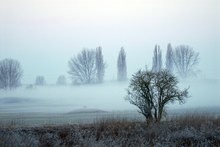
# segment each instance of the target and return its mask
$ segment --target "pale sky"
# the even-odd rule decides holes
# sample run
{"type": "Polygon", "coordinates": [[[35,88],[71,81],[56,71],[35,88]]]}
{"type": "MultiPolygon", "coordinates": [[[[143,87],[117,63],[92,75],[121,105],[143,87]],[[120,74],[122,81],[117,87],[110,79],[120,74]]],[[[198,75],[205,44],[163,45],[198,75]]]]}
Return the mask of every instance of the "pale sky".
{"type": "Polygon", "coordinates": [[[123,45],[127,54],[128,76],[132,75],[137,69],[144,68],[146,64],[151,69],[152,55],[155,44],[159,44],[163,52],[163,58],[165,58],[167,44],[170,42],[174,47],[180,44],[188,44],[200,53],[200,62],[199,69],[201,70],[200,77],[205,78],[220,78],[220,68],[215,66],[220,65],[220,0],[0,0],[0,60],[7,58],[13,58],[19,60],[23,68],[24,72],[23,83],[34,83],[36,76],[43,75],[48,83],[55,83],[58,76],[62,74],[68,76],[68,60],[84,48],[95,48],[102,45],[104,57],[107,64],[106,75],[106,80],[110,80],[117,77],[116,65],[117,57],[121,46],[123,45]]]}

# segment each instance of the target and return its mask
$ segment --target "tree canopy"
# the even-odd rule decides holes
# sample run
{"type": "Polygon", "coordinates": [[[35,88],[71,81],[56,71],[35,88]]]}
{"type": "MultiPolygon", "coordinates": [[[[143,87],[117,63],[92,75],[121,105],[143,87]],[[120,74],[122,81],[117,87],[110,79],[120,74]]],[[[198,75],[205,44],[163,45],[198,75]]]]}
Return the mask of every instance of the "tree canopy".
{"type": "Polygon", "coordinates": [[[176,101],[177,101],[182,104],[188,96],[188,89],[180,90],[177,85],[179,83],[176,77],[166,70],[163,70],[159,72],[148,71],[144,71],[140,70],[138,72],[134,74],[130,82],[130,84],[127,90],[127,94],[126,99],[127,100],[132,104],[138,107],[141,114],[143,114],[148,122],[154,121],[159,123],[162,117],[162,116],[166,115],[165,107],[168,103],[172,103],[176,101]]]}
{"type": "Polygon", "coordinates": [[[20,64],[17,60],[11,59],[5,59],[1,61],[0,62],[0,88],[8,90],[7,89],[17,88],[16,87],[20,86],[21,83],[20,82],[21,78],[23,74],[23,71],[20,64]]]}

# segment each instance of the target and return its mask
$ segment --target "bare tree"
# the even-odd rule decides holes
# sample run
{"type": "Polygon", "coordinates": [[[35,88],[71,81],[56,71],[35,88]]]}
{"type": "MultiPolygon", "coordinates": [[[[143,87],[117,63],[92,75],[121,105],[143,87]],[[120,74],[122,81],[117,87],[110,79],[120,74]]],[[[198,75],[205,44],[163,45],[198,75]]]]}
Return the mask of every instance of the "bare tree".
{"type": "Polygon", "coordinates": [[[156,45],[155,44],[154,54],[153,58],[152,71],[157,72],[161,71],[162,69],[162,53],[160,49],[160,46],[156,45]]]}
{"type": "Polygon", "coordinates": [[[68,73],[72,76],[73,83],[78,84],[89,84],[95,82],[96,75],[95,58],[95,51],[93,50],[89,50],[85,49],[81,51],[76,57],[72,57],[68,63],[70,69],[68,73]]]}
{"type": "Polygon", "coordinates": [[[139,109],[139,113],[140,113],[145,116],[146,120],[148,123],[154,121],[159,123],[162,118],[162,116],[166,115],[165,107],[168,103],[172,103],[176,101],[180,103],[184,103],[185,98],[189,97],[188,96],[188,89],[184,89],[183,91],[179,90],[178,85],[177,87],[178,82],[177,78],[174,76],[169,72],[165,70],[163,70],[159,72],[147,71],[143,71],[139,70],[138,72],[134,74],[130,82],[130,84],[127,90],[127,94],[126,99],[127,100],[132,104],[138,107],[139,109]]]}
{"type": "Polygon", "coordinates": [[[23,72],[23,71],[20,64],[17,60],[9,59],[5,59],[1,61],[0,62],[0,88],[2,88],[6,90],[8,89],[12,89],[17,87],[20,86],[20,82],[23,72]]]}
{"type": "Polygon", "coordinates": [[[46,84],[45,78],[42,76],[37,76],[35,81],[35,85],[41,86],[46,84]]]}
{"type": "Polygon", "coordinates": [[[105,65],[103,59],[102,48],[100,47],[99,46],[96,50],[96,68],[97,72],[96,75],[97,81],[98,83],[102,83],[104,79],[105,69],[105,65]]]}
{"type": "Polygon", "coordinates": [[[190,47],[186,45],[180,45],[176,47],[174,51],[173,58],[174,64],[178,74],[183,78],[186,78],[192,75],[196,75],[197,72],[195,67],[199,62],[199,53],[194,51],[193,48],[190,47]]]}
{"type": "Polygon", "coordinates": [[[172,73],[173,71],[173,50],[171,44],[169,43],[167,47],[166,60],[166,69],[170,72],[172,73]]]}
{"type": "Polygon", "coordinates": [[[57,80],[56,84],[59,85],[66,85],[66,79],[64,75],[60,75],[57,80]]]}
{"type": "Polygon", "coordinates": [[[118,56],[117,65],[118,72],[117,77],[118,81],[123,81],[127,80],[127,70],[126,59],[126,55],[125,51],[123,47],[122,46],[118,56]]]}

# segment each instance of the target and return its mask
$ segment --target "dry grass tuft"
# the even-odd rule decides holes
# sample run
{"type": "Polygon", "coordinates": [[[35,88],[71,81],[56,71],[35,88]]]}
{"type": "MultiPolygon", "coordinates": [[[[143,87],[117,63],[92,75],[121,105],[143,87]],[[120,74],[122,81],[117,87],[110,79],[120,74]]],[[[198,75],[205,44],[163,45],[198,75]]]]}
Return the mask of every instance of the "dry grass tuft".
{"type": "Polygon", "coordinates": [[[91,124],[77,125],[44,126],[38,127],[16,127],[0,128],[0,146],[48,146],[46,147],[55,146],[220,146],[220,118],[212,115],[201,115],[189,114],[187,115],[174,117],[169,120],[156,124],[149,126],[143,121],[131,121],[124,119],[119,119],[115,118],[111,119],[106,119],[98,120],[91,124]]]}

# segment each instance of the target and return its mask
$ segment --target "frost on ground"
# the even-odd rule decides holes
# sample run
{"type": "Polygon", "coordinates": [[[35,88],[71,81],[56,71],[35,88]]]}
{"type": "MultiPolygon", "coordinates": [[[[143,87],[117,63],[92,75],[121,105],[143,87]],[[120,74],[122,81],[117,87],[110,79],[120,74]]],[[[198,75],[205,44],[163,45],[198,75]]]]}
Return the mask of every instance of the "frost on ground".
{"type": "Polygon", "coordinates": [[[29,127],[21,127],[11,126],[5,127],[0,129],[0,146],[34,146],[81,146],[220,146],[220,119],[213,116],[202,116],[188,115],[170,119],[159,124],[154,124],[147,126],[145,122],[141,121],[135,121],[119,120],[111,119],[98,121],[92,124],[74,125],[47,126],[29,127]]]}

